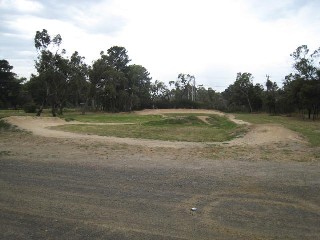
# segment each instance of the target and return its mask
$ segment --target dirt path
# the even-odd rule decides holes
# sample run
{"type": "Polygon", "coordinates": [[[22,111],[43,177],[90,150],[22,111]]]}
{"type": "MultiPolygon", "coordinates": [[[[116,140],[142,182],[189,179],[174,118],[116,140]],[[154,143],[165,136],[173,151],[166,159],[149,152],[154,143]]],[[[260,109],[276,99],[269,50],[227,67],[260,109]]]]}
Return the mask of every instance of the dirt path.
{"type": "Polygon", "coordinates": [[[220,111],[215,110],[195,109],[146,109],[146,110],[135,112],[136,114],[141,115],[162,115],[170,113],[183,113],[208,114],[215,114],[221,116],[225,116],[229,118],[232,121],[238,124],[243,125],[250,125],[252,124],[235,118],[235,116],[231,114],[226,114],[220,111]]]}
{"type": "MultiPolygon", "coordinates": [[[[68,124],[80,124],[76,122],[67,122],[59,118],[47,117],[12,116],[7,118],[6,117],[6,121],[13,125],[14,125],[21,129],[31,132],[35,135],[45,137],[62,138],[66,138],[81,142],[85,140],[93,140],[97,142],[104,143],[115,143],[133,145],[155,147],[169,147],[173,148],[196,147],[200,147],[204,145],[200,143],[181,142],[177,142],[173,143],[168,141],[163,141],[142,139],[124,138],[102,136],[94,135],[80,134],[74,133],[55,130],[50,129],[50,127],[68,124]]],[[[106,125],[115,125],[115,123],[106,123],[106,125]]],[[[124,124],[122,123],[117,125],[124,124]]]]}
{"type": "Polygon", "coordinates": [[[200,120],[206,124],[210,125],[208,124],[210,124],[208,120],[208,116],[198,116],[199,121],[200,120]]]}
{"type": "MultiPolygon", "coordinates": [[[[47,117],[14,116],[6,118],[6,120],[11,124],[15,125],[21,129],[29,131],[38,136],[61,138],[68,138],[77,139],[81,141],[84,139],[90,139],[102,142],[110,142],[133,145],[140,145],[154,147],[186,148],[193,147],[204,147],[211,143],[178,142],[175,142],[152,140],[111,137],[92,135],[79,134],[55,130],[50,129],[50,127],[68,124],[114,125],[129,124],[131,123],[83,123],[75,121],[71,122],[67,122],[59,118],[47,117]]],[[[252,125],[249,123],[237,119],[232,115],[212,110],[200,110],[178,109],[160,109],[158,110],[145,110],[137,112],[135,114],[144,115],[161,115],[169,113],[192,113],[215,114],[222,116],[227,116],[232,121],[238,124],[244,124],[249,127],[249,131],[245,136],[233,140],[229,142],[220,143],[220,144],[239,145],[259,145],[268,143],[285,142],[302,142],[304,141],[298,134],[279,125],[270,124],[252,125]]],[[[200,116],[201,120],[206,122],[206,116],[200,116]]]]}
{"type": "MultiPolygon", "coordinates": [[[[226,114],[222,112],[215,110],[210,110],[188,109],[159,109],[153,110],[149,109],[135,113],[142,115],[148,115],[155,114],[160,115],[170,113],[180,113],[215,114],[221,116],[225,116],[235,123],[241,125],[246,125],[250,128],[248,132],[245,136],[233,140],[228,142],[224,142],[223,144],[236,145],[259,145],[272,143],[283,142],[295,142],[304,143],[305,141],[299,134],[284,127],[280,125],[272,124],[267,124],[253,125],[250,123],[242,120],[236,119],[234,115],[230,114],[226,114]]],[[[208,123],[206,115],[197,117],[203,122],[208,123]]]]}

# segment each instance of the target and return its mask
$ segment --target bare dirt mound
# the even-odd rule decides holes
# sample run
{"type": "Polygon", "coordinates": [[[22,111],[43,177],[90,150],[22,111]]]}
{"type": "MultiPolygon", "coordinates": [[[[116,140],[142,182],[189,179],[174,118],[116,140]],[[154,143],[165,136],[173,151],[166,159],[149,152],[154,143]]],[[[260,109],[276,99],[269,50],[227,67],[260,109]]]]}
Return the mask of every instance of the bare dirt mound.
{"type": "MultiPolygon", "coordinates": [[[[136,114],[141,115],[162,115],[170,113],[186,113],[205,114],[215,114],[220,116],[224,116],[228,117],[231,121],[237,124],[244,125],[251,125],[251,123],[246,122],[242,120],[236,119],[234,115],[230,114],[226,114],[220,111],[216,110],[195,109],[194,109],[146,109],[144,110],[135,112],[136,114]]],[[[201,120],[204,120],[205,119],[201,116],[200,115],[201,120]]]]}
{"type": "Polygon", "coordinates": [[[295,132],[283,127],[283,126],[275,124],[262,124],[260,125],[253,125],[250,127],[250,131],[245,135],[243,137],[234,139],[229,142],[229,144],[234,145],[261,145],[270,143],[283,142],[304,142],[304,139],[295,132]]]}
{"type": "Polygon", "coordinates": [[[209,120],[208,122],[208,117],[206,116],[197,116],[197,118],[206,124],[210,125],[209,120]]]}
{"type": "MultiPolygon", "coordinates": [[[[206,144],[220,144],[243,145],[257,145],[280,142],[302,142],[303,140],[298,134],[279,125],[268,124],[254,125],[237,119],[232,115],[228,115],[218,111],[210,110],[177,109],[160,109],[158,110],[145,110],[137,112],[135,114],[144,115],[160,115],[168,113],[192,113],[215,114],[222,116],[227,116],[229,119],[238,124],[245,124],[249,126],[249,130],[247,134],[240,138],[235,139],[231,141],[223,143],[204,143],[182,142],[174,142],[142,139],[122,138],[91,135],[73,133],[49,129],[50,127],[68,124],[85,124],[75,121],[71,122],[67,122],[59,118],[47,117],[14,116],[9,117],[5,119],[11,124],[15,125],[21,129],[29,131],[36,135],[47,137],[80,139],[80,141],[87,139],[103,142],[112,142],[124,144],[149,146],[152,147],[167,147],[176,148],[203,147],[208,145],[206,144]]],[[[206,121],[205,116],[199,117],[204,121],[206,121]]],[[[112,125],[119,123],[106,123],[112,125]]]]}
{"type": "MultiPolygon", "coordinates": [[[[221,116],[225,116],[235,123],[241,125],[245,125],[249,126],[249,130],[246,135],[236,139],[223,143],[225,144],[227,143],[233,145],[259,145],[271,143],[284,142],[303,142],[305,141],[299,134],[284,127],[280,125],[274,124],[266,124],[252,125],[251,123],[238,119],[236,119],[234,115],[230,114],[226,114],[222,112],[215,110],[188,109],[187,109],[148,109],[135,113],[142,115],[160,115],[170,113],[184,113],[211,114],[215,114],[221,116]]],[[[207,116],[197,116],[202,121],[208,124],[207,116]]]]}

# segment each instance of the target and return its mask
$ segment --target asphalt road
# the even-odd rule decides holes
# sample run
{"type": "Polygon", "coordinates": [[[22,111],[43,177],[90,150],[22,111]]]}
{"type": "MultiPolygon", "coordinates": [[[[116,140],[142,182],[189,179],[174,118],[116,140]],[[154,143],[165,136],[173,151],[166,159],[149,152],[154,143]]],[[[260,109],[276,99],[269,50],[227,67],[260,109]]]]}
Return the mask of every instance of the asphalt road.
{"type": "Polygon", "coordinates": [[[0,156],[0,239],[211,239],[320,239],[320,164],[313,164],[290,162],[255,162],[231,160],[211,161],[203,160],[197,167],[189,162],[184,165],[182,160],[172,159],[173,165],[161,165],[161,154],[156,152],[154,156],[145,156],[145,161],[138,163],[143,156],[138,157],[129,153],[122,152],[122,157],[111,159],[112,164],[85,164],[86,161],[63,161],[62,155],[52,156],[49,160],[0,156]],[[196,212],[190,209],[197,208],[196,212]]]}

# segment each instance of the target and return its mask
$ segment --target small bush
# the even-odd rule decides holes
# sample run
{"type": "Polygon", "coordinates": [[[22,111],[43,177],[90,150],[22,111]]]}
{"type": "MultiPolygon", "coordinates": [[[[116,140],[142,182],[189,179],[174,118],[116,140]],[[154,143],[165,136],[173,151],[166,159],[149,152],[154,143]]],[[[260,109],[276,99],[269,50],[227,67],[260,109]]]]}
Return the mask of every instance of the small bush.
{"type": "Polygon", "coordinates": [[[37,106],[33,103],[28,103],[24,105],[23,108],[26,114],[27,113],[36,113],[37,109],[37,106]]]}
{"type": "Polygon", "coordinates": [[[0,132],[8,131],[13,130],[17,129],[16,128],[10,124],[1,119],[0,120],[0,132]]]}
{"type": "Polygon", "coordinates": [[[64,119],[67,123],[68,122],[75,121],[75,119],[71,117],[68,117],[64,119]]]}

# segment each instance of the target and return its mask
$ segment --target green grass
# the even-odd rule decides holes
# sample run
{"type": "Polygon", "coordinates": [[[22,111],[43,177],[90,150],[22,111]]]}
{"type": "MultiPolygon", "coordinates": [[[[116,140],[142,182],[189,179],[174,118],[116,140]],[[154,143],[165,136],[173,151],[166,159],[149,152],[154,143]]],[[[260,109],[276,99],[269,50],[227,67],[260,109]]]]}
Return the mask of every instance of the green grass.
{"type": "MultiPolygon", "coordinates": [[[[0,119],[3,118],[11,116],[36,116],[36,113],[25,113],[24,110],[0,110],[0,119]]],[[[40,115],[43,117],[50,117],[52,116],[51,111],[51,109],[44,109],[42,114],[40,115]]],[[[67,113],[71,111],[73,110],[68,110],[66,111],[67,113]]]]}
{"type": "Polygon", "coordinates": [[[154,120],[147,122],[143,123],[144,126],[172,126],[170,125],[177,126],[205,126],[206,124],[204,123],[194,115],[183,115],[167,114],[165,118],[154,120]]]}
{"type": "MultiPolygon", "coordinates": [[[[55,127],[55,129],[58,129],[66,131],[99,135],[106,136],[124,137],[148,139],[176,141],[203,142],[217,142],[226,141],[231,139],[242,133],[245,129],[228,120],[227,118],[214,115],[208,116],[208,121],[212,124],[207,124],[197,118],[195,114],[168,114],[164,117],[153,115],[155,116],[141,116],[133,114],[105,114],[104,116],[88,115],[84,115],[86,122],[97,122],[101,118],[100,122],[132,122],[137,124],[131,125],[117,125],[113,126],[109,125],[86,125],[82,124],[78,125],[67,125],[55,127]]],[[[83,116],[75,120],[83,120],[83,116]]]]}
{"type": "Polygon", "coordinates": [[[7,131],[11,129],[12,127],[12,125],[8,124],[8,123],[1,119],[0,120],[0,132],[7,131]]]}
{"type": "Polygon", "coordinates": [[[131,113],[119,113],[115,114],[109,113],[87,113],[84,115],[79,114],[79,113],[70,112],[66,112],[62,117],[68,121],[73,120],[89,123],[141,123],[154,120],[158,120],[162,117],[158,115],[138,115],[131,113]]]}
{"type": "Polygon", "coordinates": [[[287,128],[297,132],[305,137],[309,141],[310,145],[315,147],[320,146],[320,120],[315,121],[304,119],[300,117],[292,117],[282,116],[276,115],[278,116],[273,116],[266,114],[235,114],[236,118],[255,124],[280,124],[287,128]]]}
{"type": "Polygon", "coordinates": [[[9,151],[0,151],[0,157],[3,156],[10,156],[11,154],[11,152],[9,151]]]}
{"type": "Polygon", "coordinates": [[[34,115],[36,114],[27,114],[22,110],[0,110],[0,119],[3,118],[11,116],[21,116],[34,115]]]}
{"type": "Polygon", "coordinates": [[[0,120],[0,133],[3,132],[9,132],[7,131],[15,132],[22,131],[17,128],[17,127],[10,124],[1,119],[0,120]]]}
{"type": "MultiPolygon", "coordinates": [[[[67,131],[78,132],[108,136],[127,137],[153,139],[180,141],[191,141],[200,142],[211,141],[216,142],[229,140],[244,132],[245,129],[236,125],[228,120],[222,117],[214,115],[208,115],[208,119],[209,125],[197,118],[197,116],[203,116],[206,114],[167,114],[163,117],[159,115],[137,115],[133,113],[120,113],[116,114],[104,113],[89,113],[82,115],[76,111],[67,109],[62,117],[68,121],[76,120],[81,122],[92,123],[133,123],[136,125],[106,126],[93,126],[87,125],[63,126],[60,128],[67,131]]],[[[272,116],[265,114],[235,114],[236,118],[255,124],[280,124],[288,128],[301,134],[309,141],[311,146],[320,146],[320,120],[312,121],[304,119],[300,117],[272,116]]],[[[0,119],[9,116],[33,116],[36,114],[28,114],[21,110],[0,110],[0,119]]],[[[16,131],[16,128],[0,120],[0,131],[16,131]]],[[[41,116],[51,116],[50,109],[46,109],[41,116]]]]}

